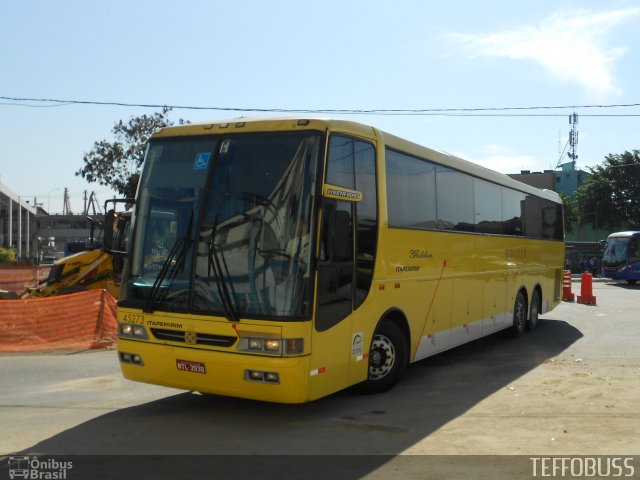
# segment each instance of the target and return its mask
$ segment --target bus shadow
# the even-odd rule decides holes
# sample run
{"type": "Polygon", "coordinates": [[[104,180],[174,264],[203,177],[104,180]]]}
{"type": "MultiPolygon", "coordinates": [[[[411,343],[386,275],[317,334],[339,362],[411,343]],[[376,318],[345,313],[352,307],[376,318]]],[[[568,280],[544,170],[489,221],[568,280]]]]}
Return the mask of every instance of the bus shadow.
{"type": "Polygon", "coordinates": [[[362,465],[351,479],[361,477],[430,435],[486,398],[565,350],[582,337],[580,331],[562,320],[540,320],[539,328],[518,339],[511,339],[500,333],[470,343],[410,366],[401,382],[389,392],[376,395],[365,395],[350,389],[308,404],[294,405],[272,404],[214,396],[181,393],[137,406],[121,409],[95,418],[43,441],[26,450],[21,454],[90,455],[151,455],[156,457],[182,455],[225,456],[229,455],[258,456],[268,463],[273,455],[301,456],[332,455],[341,458],[345,455],[368,456],[366,462],[352,462],[352,468],[362,465]]]}
{"type": "Polygon", "coordinates": [[[607,281],[607,285],[627,290],[640,290],[640,283],[630,284],[625,281],[612,281],[607,281]]]}

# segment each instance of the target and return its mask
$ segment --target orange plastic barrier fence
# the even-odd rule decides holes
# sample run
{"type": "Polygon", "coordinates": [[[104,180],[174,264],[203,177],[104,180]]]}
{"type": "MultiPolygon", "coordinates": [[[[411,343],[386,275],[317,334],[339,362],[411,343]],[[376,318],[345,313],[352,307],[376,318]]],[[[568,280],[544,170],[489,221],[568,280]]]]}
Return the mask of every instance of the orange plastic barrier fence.
{"type": "Polygon", "coordinates": [[[93,290],[85,292],[44,298],[20,300],[8,300],[0,301],[0,352],[26,352],[56,350],[79,350],[111,347],[115,345],[117,334],[116,299],[105,290],[93,290]]]}
{"type": "Polygon", "coordinates": [[[15,291],[19,293],[25,290],[26,288],[35,286],[38,282],[47,278],[51,266],[14,266],[16,267],[3,266],[0,270],[0,290],[15,291]]]}

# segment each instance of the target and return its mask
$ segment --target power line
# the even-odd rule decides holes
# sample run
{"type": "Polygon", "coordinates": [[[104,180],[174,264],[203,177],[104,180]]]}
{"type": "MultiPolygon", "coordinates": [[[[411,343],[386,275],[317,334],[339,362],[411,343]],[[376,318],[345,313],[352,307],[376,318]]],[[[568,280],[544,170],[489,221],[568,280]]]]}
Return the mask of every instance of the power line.
{"type": "Polygon", "coordinates": [[[53,108],[66,106],[71,105],[68,103],[63,103],[48,105],[35,105],[23,103],[11,102],[0,102],[0,106],[17,106],[35,108],[53,108]]]}
{"type": "MultiPolygon", "coordinates": [[[[541,111],[569,109],[603,109],[639,107],[640,103],[618,104],[600,104],[549,106],[499,107],[465,108],[436,108],[414,109],[296,109],[274,108],[238,107],[198,106],[134,103],[87,100],[69,100],[45,98],[33,98],[0,96],[0,100],[15,102],[10,104],[0,102],[0,105],[8,105],[30,107],[53,107],[75,105],[107,106],[149,108],[165,108],[188,110],[201,110],[243,112],[272,113],[323,114],[350,115],[395,115],[438,116],[485,117],[552,117],[565,116],[567,113],[511,113],[516,112],[543,110],[541,111]],[[38,104],[54,104],[52,105],[32,105],[21,102],[32,102],[38,104]]],[[[615,114],[580,114],[586,117],[640,117],[640,114],[635,114],[613,113],[615,114]]]]}

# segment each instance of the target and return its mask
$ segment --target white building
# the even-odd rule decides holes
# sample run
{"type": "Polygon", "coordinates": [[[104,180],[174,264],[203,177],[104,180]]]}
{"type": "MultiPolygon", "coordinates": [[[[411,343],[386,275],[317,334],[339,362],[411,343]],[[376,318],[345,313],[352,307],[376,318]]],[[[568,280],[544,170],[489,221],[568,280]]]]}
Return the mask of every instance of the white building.
{"type": "Polygon", "coordinates": [[[25,197],[21,197],[17,195],[5,185],[0,182],[0,246],[6,248],[14,246],[18,259],[35,259],[37,256],[37,240],[34,240],[34,235],[36,223],[36,208],[28,203],[25,197]]]}

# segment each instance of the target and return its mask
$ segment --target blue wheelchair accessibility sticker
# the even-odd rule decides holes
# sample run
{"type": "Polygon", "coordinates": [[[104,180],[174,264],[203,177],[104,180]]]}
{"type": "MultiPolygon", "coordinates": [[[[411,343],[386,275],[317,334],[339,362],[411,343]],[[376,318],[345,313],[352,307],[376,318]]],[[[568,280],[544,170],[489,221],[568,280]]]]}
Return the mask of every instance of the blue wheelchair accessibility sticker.
{"type": "Polygon", "coordinates": [[[195,169],[193,170],[206,170],[208,167],[211,156],[211,152],[206,152],[202,153],[197,153],[196,156],[193,168],[195,169]]]}

